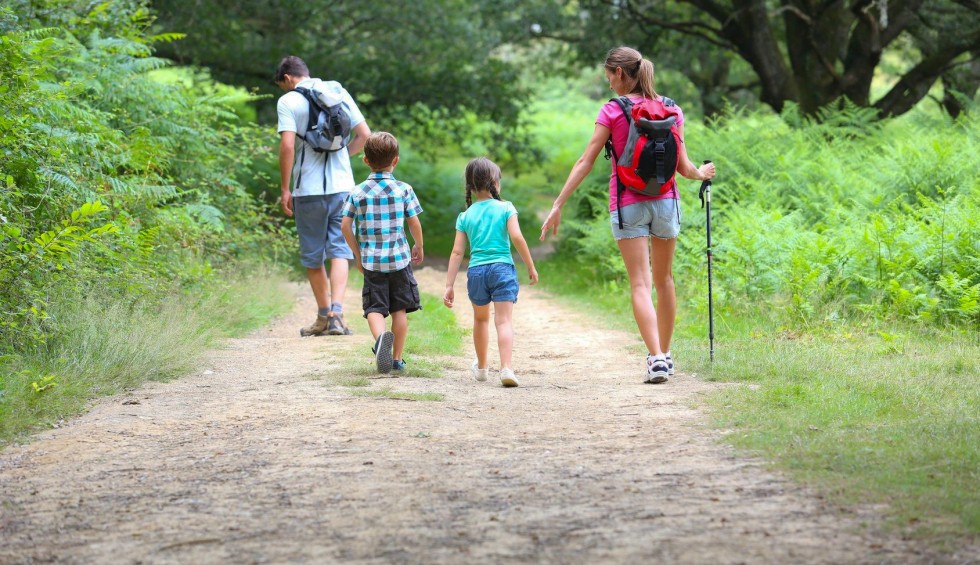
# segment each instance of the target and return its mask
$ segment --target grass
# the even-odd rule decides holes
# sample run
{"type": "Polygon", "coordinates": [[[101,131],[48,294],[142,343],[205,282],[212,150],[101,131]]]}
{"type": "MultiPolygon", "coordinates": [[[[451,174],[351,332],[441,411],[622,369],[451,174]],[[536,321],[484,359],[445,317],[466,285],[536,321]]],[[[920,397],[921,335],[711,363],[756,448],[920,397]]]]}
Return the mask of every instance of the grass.
{"type": "MultiPolygon", "coordinates": [[[[422,357],[416,357],[411,360],[404,371],[397,373],[391,373],[390,376],[437,379],[443,376],[445,366],[436,361],[422,357]]],[[[378,377],[378,373],[375,367],[373,358],[366,357],[355,359],[348,359],[341,365],[340,369],[345,376],[333,378],[335,382],[339,379],[357,379],[362,378],[370,380],[369,377],[378,377]]],[[[341,385],[345,386],[364,386],[362,385],[341,385]]]]}
{"type": "Polygon", "coordinates": [[[441,297],[425,293],[421,293],[422,310],[409,314],[409,329],[405,349],[406,357],[410,364],[418,362],[412,358],[418,356],[447,355],[458,355],[463,347],[464,334],[456,322],[455,313],[443,305],[441,297]]]}
{"type": "Polygon", "coordinates": [[[370,386],[371,380],[366,377],[360,376],[336,376],[331,378],[331,381],[337,385],[347,387],[365,387],[370,386]]]}
{"type": "Polygon", "coordinates": [[[909,533],[941,542],[980,531],[980,413],[980,346],[961,335],[923,335],[911,330],[896,344],[894,336],[845,328],[790,338],[775,330],[726,342],[717,352],[714,368],[699,360],[692,365],[710,379],[750,383],[760,386],[727,388],[713,395],[708,401],[720,426],[733,431],[727,437],[733,444],[771,458],[800,481],[816,485],[843,502],[888,502],[891,523],[909,533]]]}
{"type": "Polygon", "coordinates": [[[426,393],[413,393],[396,391],[387,386],[382,388],[369,390],[359,389],[351,391],[354,396],[416,401],[443,401],[445,398],[445,394],[428,392],[426,393]]]}
{"type": "MultiPolygon", "coordinates": [[[[431,294],[421,293],[422,310],[409,314],[409,333],[407,337],[404,356],[407,362],[406,370],[385,376],[396,377],[438,379],[443,376],[447,365],[437,358],[458,354],[462,347],[464,332],[457,326],[454,312],[442,306],[441,298],[431,294]]],[[[348,358],[340,367],[340,374],[329,378],[334,384],[352,389],[351,394],[355,396],[421,401],[442,401],[446,397],[440,393],[413,393],[396,391],[387,386],[377,389],[369,389],[374,379],[379,378],[372,359],[366,358],[348,358]]]]}
{"type": "Polygon", "coordinates": [[[241,334],[260,325],[291,307],[292,302],[278,287],[282,280],[267,274],[236,281],[203,294],[170,296],[154,304],[109,301],[93,295],[81,301],[72,300],[54,301],[48,309],[59,327],[56,335],[32,354],[9,359],[0,368],[0,445],[20,438],[32,430],[51,425],[62,419],[82,412],[92,398],[118,393],[151,380],[165,380],[182,375],[196,368],[202,354],[224,337],[241,334]]]}
{"type": "MultiPolygon", "coordinates": [[[[980,532],[980,412],[980,340],[966,332],[855,320],[800,329],[792,320],[778,318],[785,311],[775,298],[772,304],[731,306],[715,304],[715,362],[709,363],[706,315],[698,299],[680,296],[677,335],[671,347],[680,371],[713,381],[732,382],[753,386],[726,387],[708,396],[704,403],[717,426],[730,431],[725,439],[748,454],[761,455],[800,482],[813,486],[840,504],[887,503],[889,523],[903,533],[949,549],[980,532]]],[[[634,325],[626,289],[612,283],[595,283],[569,259],[540,262],[542,286],[570,304],[588,303],[606,325],[637,334],[629,350],[645,354],[634,325]]]]}

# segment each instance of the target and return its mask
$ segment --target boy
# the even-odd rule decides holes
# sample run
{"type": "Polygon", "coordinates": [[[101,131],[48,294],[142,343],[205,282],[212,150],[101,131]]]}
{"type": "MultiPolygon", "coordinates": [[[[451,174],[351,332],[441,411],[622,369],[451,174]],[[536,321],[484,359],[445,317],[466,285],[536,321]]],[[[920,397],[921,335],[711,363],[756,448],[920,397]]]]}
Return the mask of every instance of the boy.
{"type": "Polygon", "coordinates": [[[404,370],[406,365],[402,356],[408,327],[407,314],[421,308],[417,283],[412,272],[411,263],[421,263],[423,259],[423,234],[418,215],[423,211],[411,186],[395,179],[392,172],[400,157],[397,139],[387,131],[369,135],[364,147],[364,162],[373,170],[366,180],[351,191],[345,203],[341,228],[348,245],[353,252],[358,270],[365,276],[362,297],[364,314],[376,342],[372,350],[376,358],[377,370],[381,373],[404,370]],[[406,223],[415,243],[410,252],[402,223],[406,223]],[[386,331],[385,319],[390,313],[392,320],[392,331],[386,331]],[[359,241],[355,238],[352,225],[356,217],[359,241]]]}

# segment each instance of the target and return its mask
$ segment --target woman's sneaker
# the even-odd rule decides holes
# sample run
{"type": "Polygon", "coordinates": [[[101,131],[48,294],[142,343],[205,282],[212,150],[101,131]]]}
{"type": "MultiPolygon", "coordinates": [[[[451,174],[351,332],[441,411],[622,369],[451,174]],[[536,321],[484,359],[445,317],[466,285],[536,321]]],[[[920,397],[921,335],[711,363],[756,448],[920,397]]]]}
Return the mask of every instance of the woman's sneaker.
{"type": "Polygon", "coordinates": [[[668,351],[665,355],[665,360],[668,366],[668,375],[672,376],[675,374],[674,363],[670,352],[668,351]]]}
{"type": "Polygon", "coordinates": [[[393,360],[392,371],[402,372],[406,370],[407,366],[406,362],[403,360],[393,360]]]}
{"type": "Polygon", "coordinates": [[[471,371],[474,376],[476,380],[481,382],[486,381],[489,372],[489,368],[479,368],[478,361],[474,361],[471,367],[471,371]]]}
{"type": "Polygon", "coordinates": [[[384,374],[389,373],[393,367],[393,356],[392,349],[394,337],[392,332],[385,330],[377,339],[375,344],[372,348],[372,352],[375,354],[377,371],[384,374]]]}
{"type": "Polygon", "coordinates": [[[666,382],[668,380],[669,368],[663,355],[655,356],[648,353],[647,360],[647,374],[644,382],[650,384],[657,384],[666,382]]]}
{"type": "Polygon", "coordinates": [[[502,386],[507,387],[518,387],[519,383],[513,370],[509,368],[505,368],[500,370],[500,378],[502,386]]]}

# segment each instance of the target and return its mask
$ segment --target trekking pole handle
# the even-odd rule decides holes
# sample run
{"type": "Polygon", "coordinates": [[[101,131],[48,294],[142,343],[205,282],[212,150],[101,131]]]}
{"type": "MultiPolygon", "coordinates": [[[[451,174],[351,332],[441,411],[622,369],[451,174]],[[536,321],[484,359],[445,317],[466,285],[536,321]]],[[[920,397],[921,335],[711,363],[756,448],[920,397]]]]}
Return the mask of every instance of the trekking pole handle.
{"type": "MultiPolygon", "coordinates": [[[[699,190],[699,197],[701,201],[702,207],[704,209],[706,200],[710,203],[710,193],[711,179],[705,179],[702,183],[699,190]]],[[[702,164],[708,164],[712,162],[711,160],[704,160],[702,164]]]]}

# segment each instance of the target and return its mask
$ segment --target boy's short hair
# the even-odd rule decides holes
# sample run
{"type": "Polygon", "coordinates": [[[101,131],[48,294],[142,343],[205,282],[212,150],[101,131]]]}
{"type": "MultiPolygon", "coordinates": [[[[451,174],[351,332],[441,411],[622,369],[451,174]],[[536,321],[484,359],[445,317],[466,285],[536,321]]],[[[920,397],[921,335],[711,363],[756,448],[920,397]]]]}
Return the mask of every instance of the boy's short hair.
{"type": "Polygon", "coordinates": [[[283,58],[278,65],[274,77],[274,82],[277,84],[282,82],[285,78],[286,74],[296,77],[305,77],[310,76],[308,67],[302,59],[296,56],[291,55],[283,58]]]}
{"type": "Polygon", "coordinates": [[[376,171],[388,168],[399,154],[399,145],[397,140],[391,133],[382,131],[373,133],[367,139],[363,149],[368,164],[372,170],[376,171]]]}

